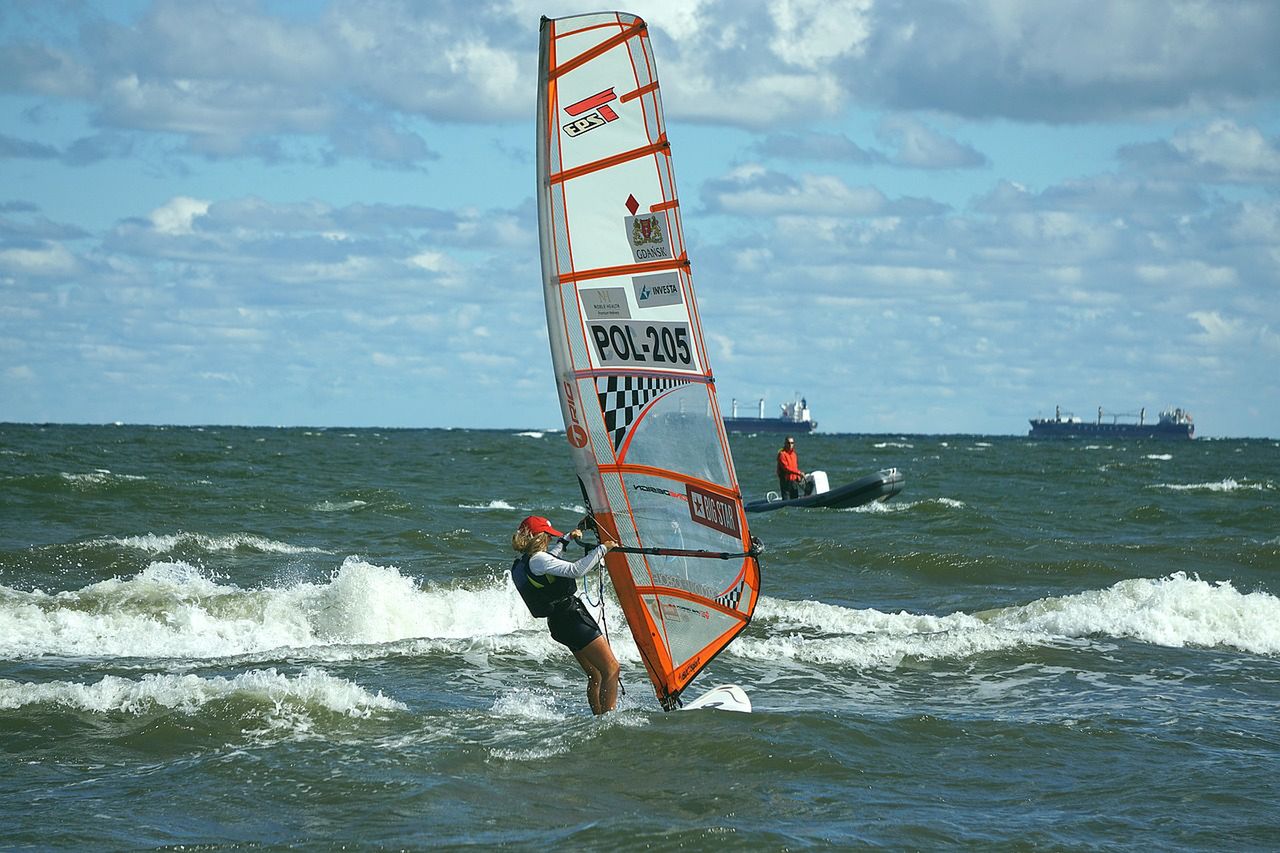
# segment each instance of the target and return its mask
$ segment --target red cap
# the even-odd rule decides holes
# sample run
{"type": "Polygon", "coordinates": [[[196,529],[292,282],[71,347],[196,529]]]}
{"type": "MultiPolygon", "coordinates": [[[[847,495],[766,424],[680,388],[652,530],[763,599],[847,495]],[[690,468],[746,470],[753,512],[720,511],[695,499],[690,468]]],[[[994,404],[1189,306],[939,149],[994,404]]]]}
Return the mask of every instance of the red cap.
{"type": "Polygon", "coordinates": [[[545,517],[537,516],[529,516],[522,521],[520,526],[526,529],[533,534],[546,533],[559,539],[563,534],[556,530],[545,517]]]}

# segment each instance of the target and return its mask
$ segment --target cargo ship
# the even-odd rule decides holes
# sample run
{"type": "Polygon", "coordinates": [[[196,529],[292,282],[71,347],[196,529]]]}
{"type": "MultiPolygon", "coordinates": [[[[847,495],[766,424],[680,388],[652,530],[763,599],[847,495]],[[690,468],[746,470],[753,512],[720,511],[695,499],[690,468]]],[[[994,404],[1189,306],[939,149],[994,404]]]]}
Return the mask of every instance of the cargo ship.
{"type": "Polygon", "coordinates": [[[732,433],[794,433],[807,434],[816,430],[818,423],[811,418],[806,399],[798,395],[793,401],[780,405],[780,415],[770,418],[765,417],[765,403],[763,398],[758,401],[758,417],[738,417],[738,399],[732,399],[732,416],[722,418],[726,431],[732,433]]]}
{"type": "Polygon", "coordinates": [[[1098,408],[1097,420],[1087,423],[1081,418],[1070,413],[1063,414],[1060,407],[1055,407],[1055,416],[1051,418],[1038,418],[1030,419],[1031,428],[1029,436],[1033,438],[1139,438],[1181,440],[1194,438],[1195,430],[1191,414],[1180,408],[1169,407],[1162,411],[1157,422],[1147,423],[1145,407],[1138,413],[1104,413],[1102,407],[1098,408]]]}

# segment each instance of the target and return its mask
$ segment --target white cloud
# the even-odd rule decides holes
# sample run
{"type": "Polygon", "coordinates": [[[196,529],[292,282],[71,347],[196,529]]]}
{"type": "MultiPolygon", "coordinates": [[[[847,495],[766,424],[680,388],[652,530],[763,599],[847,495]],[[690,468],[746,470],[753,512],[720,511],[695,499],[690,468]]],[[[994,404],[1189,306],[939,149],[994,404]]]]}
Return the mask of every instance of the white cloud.
{"type": "Polygon", "coordinates": [[[899,109],[926,109],[976,117],[1000,117],[1057,122],[1085,121],[1195,109],[1274,96],[1280,86],[1280,67],[1273,61],[1275,37],[1280,29],[1280,7],[1270,2],[1204,3],[1193,0],[1137,0],[1102,5],[1088,2],[1012,3],[996,0],[957,3],[946,0],[887,0],[876,7],[876,24],[863,62],[850,67],[849,77],[863,97],[899,109]]]}
{"type": "Polygon", "coordinates": [[[872,163],[885,161],[884,155],[863,149],[843,133],[805,132],[771,133],[760,142],[756,149],[763,155],[785,159],[807,159],[831,161],[846,161],[856,163],[872,163]]]}
{"type": "Polygon", "coordinates": [[[1134,270],[1141,280],[1155,284],[1177,284],[1200,288],[1224,288],[1238,284],[1238,274],[1235,269],[1228,267],[1216,267],[1197,260],[1188,260],[1173,264],[1140,264],[1134,270]]]}
{"type": "Polygon", "coordinates": [[[982,167],[988,164],[987,158],[974,148],[940,133],[917,119],[907,116],[894,116],[883,120],[877,133],[885,143],[896,147],[896,153],[890,158],[895,164],[907,167],[929,169],[953,169],[982,167]]]}
{"type": "Polygon", "coordinates": [[[0,250],[0,269],[12,275],[32,276],[40,278],[69,276],[79,269],[79,262],[73,253],[62,245],[54,244],[35,249],[15,248],[0,250]]]}
{"type": "Polygon", "coordinates": [[[1236,214],[1226,226],[1234,239],[1244,243],[1262,246],[1280,250],[1280,203],[1247,201],[1241,204],[1236,214]]]}
{"type": "Polygon", "coordinates": [[[1235,181],[1280,179],[1280,146],[1275,139],[1267,140],[1257,127],[1243,127],[1228,119],[1218,119],[1203,127],[1177,133],[1172,140],[1173,147],[1192,163],[1218,170],[1226,177],[1235,181]]]}
{"type": "Polygon", "coordinates": [[[211,382],[230,385],[238,385],[242,384],[241,379],[235,374],[213,371],[201,371],[197,375],[200,379],[211,382]]]}
{"type": "Polygon", "coordinates": [[[102,343],[85,342],[78,344],[77,348],[84,359],[88,362],[112,363],[115,367],[122,367],[124,363],[137,363],[148,358],[147,354],[136,348],[110,343],[102,343]]]}
{"type": "Polygon", "coordinates": [[[753,163],[734,169],[723,178],[707,184],[704,193],[708,204],[716,210],[741,216],[797,214],[859,216],[869,216],[885,211],[886,199],[880,191],[871,187],[850,187],[841,178],[831,175],[804,174],[793,176],[769,170],[753,163]]]}
{"type": "Polygon", "coordinates": [[[1206,124],[1180,130],[1170,140],[1128,145],[1118,151],[1121,160],[1134,169],[1165,178],[1185,182],[1202,182],[1253,185],[1280,185],[1280,137],[1267,138],[1258,127],[1243,125],[1231,119],[1219,118],[1206,124]]]}
{"type": "Polygon", "coordinates": [[[931,288],[936,289],[950,287],[954,282],[954,274],[948,270],[924,267],[868,265],[849,269],[845,275],[846,280],[851,280],[895,291],[907,288],[931,288]]]}
{"type": "Polygon", "coordinates": [[[835,59],[860,53],[870,35],[873,0],[776,0],[768,4],[769,15],[774,25],[770,46],[776,56],[784,62],[812,70],[823,67],[835,59]]]}
{"type": "Polygon", "coordinates": [[[664,91],[663,100],[671,118],[758,129],[773,129],[792,121],[803,121],[834,116],[847,102],[843,87],[835,74],[815,74],[763,69],[739,79],[724,81],[722,70],[709,67],[710,57],[696,57],[681,61],[664,63],[659,73],[666,78],[681,80],[681,85],[664,91]]]}
{"type": "MultiPolygon", "coordinates": [[[[965,115],[1079,121],[1273,97],[1280,86],[1280,68],[1270,61],[1280,10],[1271,3],[1214,4],[1211,11],[1194,0],[1143,0],[1101,6],[1074,2],[1022,5],[993,0],[960,4],[943,0],[782,0],[772,3],[706,2],[645,4],[663,76],[680,84],[663,88],[672,117],[776,130],[780,123],[835,115],[850,103],[965,115]]],[[[10,78],[16,91],[86,100],[102,125],[118,131],[145,130],[183,135],[190,151],[213,157],[296,158],[307,148],[285,142],[291,133],[327,140],[330,153],[402,165],[422,163],[436,156],[405,120],[418,117],[445,122],[525,121],[537,51],[536,20],[545,7],[523,2],[478,5],[462,0],[424,4],[391,0],[329,5],[320,16],[277,15],[251,4],[203,4],[157,0],[130,22],[95,20],[78,46],[5,43],[0,76],[10,78]]],[[[936,162],[939,155],[970,166],[980,155],[962,144],[919,136],[903,149],[904,162],[936,162]]]]}
{"type": "Polygon", "coordinates": [[[178,196],[171,199],[164,205],[152,211],[148,216],[157,232],[168,235],[183,235],[193,233],[193,224],[196,218],[203,216],[209,210],[210,202],[184,196],[178,196]]]}
{"type": "Polygon", "coordinates": [[[1095,261],[1110,254],[1123,241],[1112,223],[1101,223],[1091,216],[1069,212],[1049,211],[1044,213],[1012,214],[1000,218],[998,232],[991,234],[991,241],[980,249],[984,257],[994,261],[1001,258],[1023,262],[1027,251],[1033,247],[1041,253],[1037,258],[1037,264],[1072,265],[1088,260],[1095,261]]]}
{"type": "Polygon", "coordinates": [[[1230,345],[1239,339],[1245,327],[1243,321],[1225,318],[1217,311],[1196,311],[1188,315],[1190,319],[1196,321],[1203,331],[1195,336],[1201,343],[1215,346],[1230,345]]]}
{"type": "Polygon", "coordinates": [[[1048,267],[1042,271],[1045,278],[1065,284],[1079,285],[1084,279],[1084,271],[1081,267],[1072,265],[1073,266],[1064,266],[1048,267]]]}
{"type": "Polygon", "coordinates": [[[276,274],[282,282],[298,283],[337,282],[352,282],[361,283],[377,281],[379,271],[387,264],[380,258],[349,255],[333,263],[303,263],[280,268],[276,274]]]}

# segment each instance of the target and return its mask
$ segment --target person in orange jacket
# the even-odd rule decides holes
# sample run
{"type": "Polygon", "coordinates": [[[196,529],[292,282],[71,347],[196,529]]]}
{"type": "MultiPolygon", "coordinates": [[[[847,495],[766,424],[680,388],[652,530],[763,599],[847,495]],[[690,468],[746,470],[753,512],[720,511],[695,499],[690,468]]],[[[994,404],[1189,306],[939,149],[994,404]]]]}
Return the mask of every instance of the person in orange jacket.
{"type": "Polygon", "coordinates": [[[799,467],[794,438],[788,436],[785,440],[784,445],[777,454],[777,474],[779,482],[779,492],[784,500],[797,498],[803,495],[804,489],[805,474],[799,467]]]}

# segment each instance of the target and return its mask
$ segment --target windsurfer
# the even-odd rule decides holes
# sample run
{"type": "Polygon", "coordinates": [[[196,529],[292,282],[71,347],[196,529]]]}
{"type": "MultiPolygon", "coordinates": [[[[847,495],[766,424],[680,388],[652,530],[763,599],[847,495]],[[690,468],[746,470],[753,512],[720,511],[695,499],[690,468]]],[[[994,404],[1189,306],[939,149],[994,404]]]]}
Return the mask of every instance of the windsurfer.
{"type": "Polygon", "coordinates": [[[777,456],[777,473],[779,484],[779,491],[784,501],[800,497],[804,491],[805,473],[799,469],[794,437],[788,436],[785,441],[777,456]]]}
{"type": "Polygon", "coordinates": [[[576,527],[566,535],[556,531],[545,517],[529,516],[523,520],[512,537],[512,548],[521,554],[512,565],[511,572],[517,589],[534,617],[547,618],[552,638],[569,648],[588,677],[587,698],[593,713],[598,715],[614,709],[617,700],[619,665],[597,622],[577,596],[577,578],[583,577],[603,559],[605,553],[617,544],[611,540],[602,542],[575,563],[560,558],[567,543],[581,539],[581,527],[576,527]]]}

